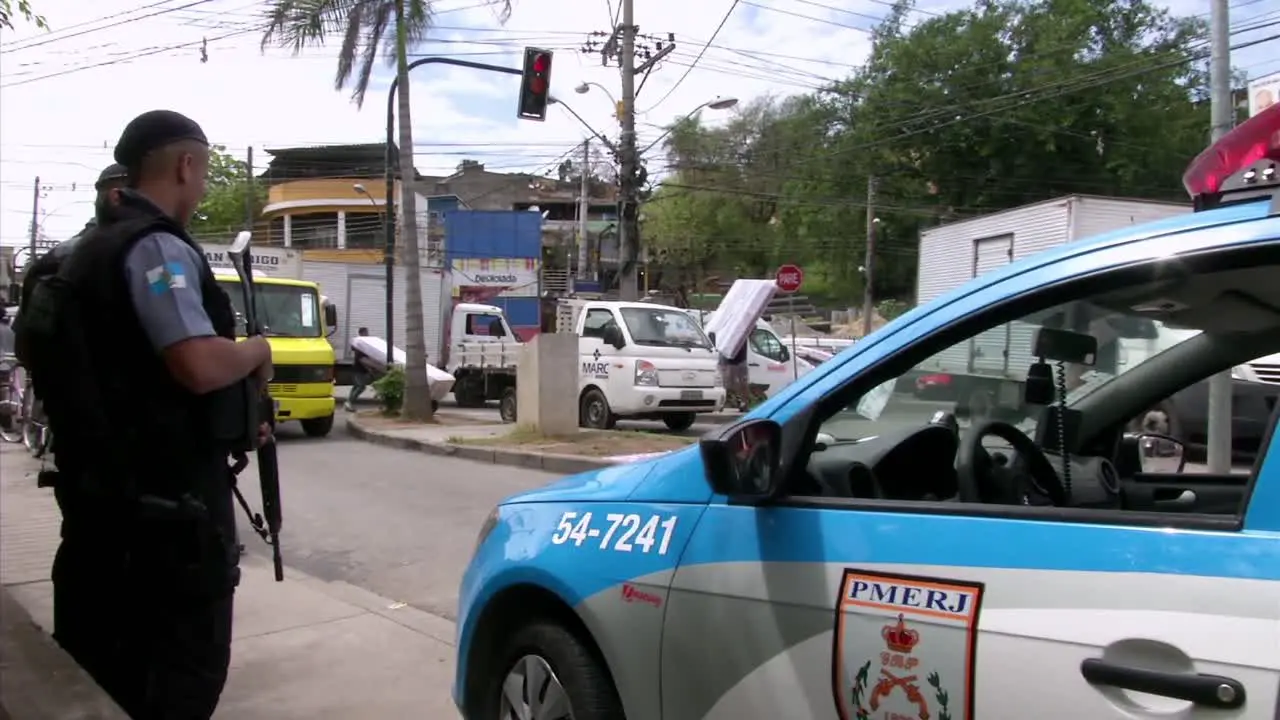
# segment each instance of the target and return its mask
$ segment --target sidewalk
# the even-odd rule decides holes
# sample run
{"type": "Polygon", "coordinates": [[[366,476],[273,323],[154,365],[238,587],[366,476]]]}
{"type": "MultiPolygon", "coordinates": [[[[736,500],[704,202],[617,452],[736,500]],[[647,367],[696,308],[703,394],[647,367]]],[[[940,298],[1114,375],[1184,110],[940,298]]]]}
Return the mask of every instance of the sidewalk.
{"type": "MultiPolygon", "coordinates": [[[[322,581],[286,567],[284,583],[274,582],[269,561],[251,552],[243,558],[243,580],[237,593],[234,641],[230,674],[216,718],[243,720],[323,720],[429,718],[458,718],[449,694],[453,673],[453,623],[344,583],[322,581]]],[[[60,517],[50,491],[36,488],[33,462],[16,444],[0,447],[0,583],[46,632],[52,627],[52,587],[47,578],[58,539],[60,517]]],[[[60,685],[46,681],[46,687],[56,693],[60,685]]],[[[14,720],[39,717],[12,715],[14,720]]],[[[287,554],[287,524],[284,540],[287,554]]]]}
{"type": "Polygon", "coordinates": [[[495,464],[535,469],[568,475],[647,459],[666,454],[670,451],[599,457],[527,451],[506,447],[460,444],[457,439],[475,439],[496,438],[511,432],[513,426],[505,424],[427,425],[392,427],[375,427],[358,417],[349,416],[346,425],[348,433],[358,439],[384,446],[495,464]]]}

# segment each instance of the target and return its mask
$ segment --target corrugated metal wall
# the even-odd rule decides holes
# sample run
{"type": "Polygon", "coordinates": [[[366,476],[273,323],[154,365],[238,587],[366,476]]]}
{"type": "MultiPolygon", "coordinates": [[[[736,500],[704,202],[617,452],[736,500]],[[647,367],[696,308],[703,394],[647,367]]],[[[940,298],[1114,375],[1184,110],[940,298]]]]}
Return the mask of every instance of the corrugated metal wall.
{"type": "Polygon", "coordinates": [[[1072,240],[1082,240],[1106,233],[1193,212],[1190,204],[1162,203],[1086,196],[1075,198],[1073,230],[1072,240]]]}
{"type": "MultiPolygon", "coordinates": [[[[1069,235],[1069,198],[1061,198],[946,225],[922,232],[919,251],[918,303],[926,303],[950,293],[979,275],[1002,267],[1010,262],[1062,244],[1069,235]]],[[[970,342],[958,344],[919,365],[920,370],[960,373],[1005,374],[1022,377],[1029,363],[1035,327],[1022,323],[1014,323],[981,334],[970,342]]]]}
{"type": "Polygon", "coordinates": [[[542,258],[542,219],[540,213],[528,211],[503,211],[455,210],[444,213],[446,258],[451,261],[456,258],[542,258]]]}

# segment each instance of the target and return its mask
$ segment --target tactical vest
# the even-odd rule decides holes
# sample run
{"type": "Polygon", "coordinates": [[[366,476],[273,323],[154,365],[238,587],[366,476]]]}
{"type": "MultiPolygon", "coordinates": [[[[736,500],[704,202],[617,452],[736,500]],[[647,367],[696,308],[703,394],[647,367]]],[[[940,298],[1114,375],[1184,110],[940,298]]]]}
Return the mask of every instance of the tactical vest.
{"type": "MultiPolygon", "coordinates": [[[[147,482],[151,475],[170,475],[164,469],[178,470],[193,459],[215,457],[226,451],[212,433],[218,394],[196,395],[177,383],[149,339],[134,307],[124,268],[126,256],[135,243],[154,232],[170,233],[193,248],[199,258],[198,279],[203,305],[218,336],[235,339],[235,313],[229,298],[217,283],[204,254],[182,227],[141,196],[127,192],[121,199],[120,216],[113,224],[96,228],[82,240],[60,268],[59,275],[73,290],[83,326],[83,345],[91,361],[85,369],[96,389],[103,416],[120,446],[113,453],[124,451],[135,457],[145,486],[138,490],[169,495],[179,487],[165,488],[162,480],[147,482]]],[[[65,446],[76,438],[58,427],[76,420],[63,411],[61,419],[50,416],[60,469],[67,454],[80,455],[81,448],[65,446]]],[[[86,447],[82,450],[95,454],[103,448],[86,447]]]]}

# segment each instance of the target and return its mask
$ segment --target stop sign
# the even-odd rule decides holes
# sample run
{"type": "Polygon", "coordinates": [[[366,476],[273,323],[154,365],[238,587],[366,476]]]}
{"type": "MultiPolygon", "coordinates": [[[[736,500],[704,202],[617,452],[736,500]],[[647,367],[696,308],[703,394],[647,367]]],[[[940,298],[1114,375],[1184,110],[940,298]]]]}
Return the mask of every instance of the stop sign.
{"type": "Polygon", "coordinates": [[[793,293],[799,290],[803,281],[803,271],[798,265],[792,264],[784,264],[777,271],[775,275],[775,281],[779,290],[784,293],[793,293]]]}

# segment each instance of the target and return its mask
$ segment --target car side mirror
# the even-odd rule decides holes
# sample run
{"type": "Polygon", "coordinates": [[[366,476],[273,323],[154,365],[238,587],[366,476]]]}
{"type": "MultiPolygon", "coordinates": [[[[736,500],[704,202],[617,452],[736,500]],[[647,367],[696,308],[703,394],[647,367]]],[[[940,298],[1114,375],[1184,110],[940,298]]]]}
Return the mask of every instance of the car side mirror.
{"type": "Polygon", "coordinates": [[[1141,472],[1156,474],[1177,474],[1182,472],[1186,465],[1185,446],[1181,441],[1165,435],[1145,433],[1138,436],[1138,444],[1141,472]]]}
{"type": "Polygon", "coordinates": [[[715,492],[731,497],[765,499],[773,497],[781,488],[780,455],[782,430],[778,423],[767,419],[750,419],[732,425],[714,436],[700,439],[699,446],[707,479],[715,492]]]}
{"type": "Polygon", "coordinates": [[[323,308],[324,325],[328,328],[336,328],[338,321],[337,307],[332,304],[326,304],[323,308]]]}
{"type": "Polygon", "coordinates": [[[608,325],[603,329],[602,336],[603,341],[617,349],[622,349],[626,344],[625,340],[619,327],[615,325],[608,325]]]}

